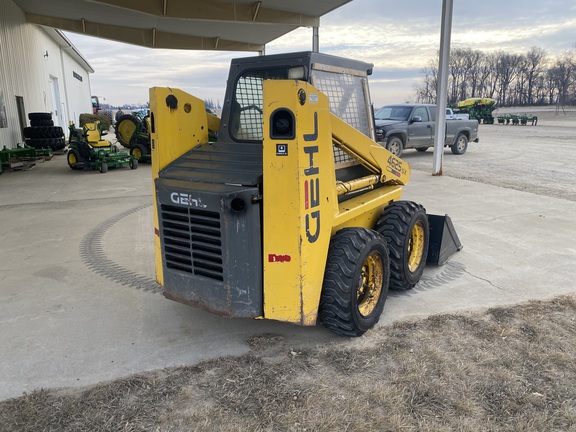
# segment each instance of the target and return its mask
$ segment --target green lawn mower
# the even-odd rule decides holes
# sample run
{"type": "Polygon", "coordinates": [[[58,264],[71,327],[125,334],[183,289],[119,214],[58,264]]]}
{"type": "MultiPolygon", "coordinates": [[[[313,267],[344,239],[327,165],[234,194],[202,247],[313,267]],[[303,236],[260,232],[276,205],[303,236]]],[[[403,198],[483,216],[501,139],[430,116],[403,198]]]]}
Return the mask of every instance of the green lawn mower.
{"type": "Polygon", "coordinates": [[[109,168],[115,168],[127,166],[131,169],[137,169],[138,165],[138,159],[126,152],[121,152],[107,140],[102,140],[103,133],[98,122],[93,123],[86,123],[82,129],[77,129],[72,122],[69,126],[70,135],[67,159],[69,167],[73,170],[83,169],[87,168],[95,170],[96,169],[105,174],[109,168]]]}
{"type": "Polygon", "coordinates": [[[124,114],[119,117],[115,125],[115,132],[117,140],[126,148],[128,148],[132,156],[141,162],[150,162],[151,158],[150,123],[150,117],[146,115],[142,117],[134,114],[124,114]]]}

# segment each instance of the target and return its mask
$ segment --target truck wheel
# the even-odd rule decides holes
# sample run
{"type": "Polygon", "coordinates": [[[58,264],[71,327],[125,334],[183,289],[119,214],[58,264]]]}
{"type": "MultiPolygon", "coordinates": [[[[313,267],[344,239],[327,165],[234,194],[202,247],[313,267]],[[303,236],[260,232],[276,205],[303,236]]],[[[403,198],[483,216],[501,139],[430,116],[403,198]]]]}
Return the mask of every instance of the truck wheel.
{"type": "Polygon", "coordinates": [[[376,225],[376,230],[386,239],[390,258],[390,289],[403,291],[413,288],[422,275],[426,262],[429,243],[429,225],[425,210],[422,205],[408,201],[396,201],[386,207],[376,225]]]}
{"type": "Polygon", "coordinates": [[[375,231],[363,228],[346,228],[337,232],[333,237],[330,244],[319,309],[319,319],[324,326],[335,333],[347,336],[361,336],[378,322],[386,300],[390,274],[388,252],[385,239],[375,231]]]}
{"type": "Polygon", "coordinates": [[[403,149],[403,145],[402,141],[399,137],[395,136],[394,136],[392,137],[391,137],[387,140],[386,149],[395,155],[395,156],[400,157],[402,153],[403,149]]]}
{"type": "Polygon", "coordinates": [[[465,134],[461,133],[457,136],[455,143],[451,146],[452,153],[456,155],[462,155],[466,152],[468,143],[468,139],[465,134]]]}

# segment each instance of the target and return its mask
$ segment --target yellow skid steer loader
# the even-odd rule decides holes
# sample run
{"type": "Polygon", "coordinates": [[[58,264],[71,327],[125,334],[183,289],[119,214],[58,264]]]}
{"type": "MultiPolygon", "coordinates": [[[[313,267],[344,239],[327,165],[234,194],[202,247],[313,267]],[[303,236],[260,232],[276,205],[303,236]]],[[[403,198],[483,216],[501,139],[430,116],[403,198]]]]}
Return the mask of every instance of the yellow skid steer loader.
{"type": "Polygon", "coordinates": [[[152,170],[154,179],[156,274],[167,298],[229,317],[267,318],[311,327],[319,321],[334,333],[359,337],[379,321],[389,289],[408,290],[419,281],[428,258],[440,265],[461,246],[448,217],[437,217],[431,228],[438,233],[431,241],[429,219],[421,204],[398,200],[410,176],[410,166],[374,141],[374,125],[367,79],[372,70],[372,64],[311,52],[233,59],[221,119],[206,115],[203,101],[177,89],[155,88],[150,89],[152,170]],[[209,142],[209,133],[218,131],[216,142],[209,142]]]}

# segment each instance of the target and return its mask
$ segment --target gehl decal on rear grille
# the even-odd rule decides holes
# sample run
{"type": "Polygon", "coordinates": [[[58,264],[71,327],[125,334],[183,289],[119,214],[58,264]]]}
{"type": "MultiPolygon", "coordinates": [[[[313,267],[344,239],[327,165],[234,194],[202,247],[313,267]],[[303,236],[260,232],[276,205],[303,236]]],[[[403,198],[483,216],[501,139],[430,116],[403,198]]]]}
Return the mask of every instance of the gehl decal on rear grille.
{"type": "Polygon", "coordinates": [[[201,202],[201,198],[194,198],[190,195],[185,193],[172,192],[170,195],[171,201],[176,204],[184,205],[194,207],[202,208],[206,208],[208,206],[201,202]]]}

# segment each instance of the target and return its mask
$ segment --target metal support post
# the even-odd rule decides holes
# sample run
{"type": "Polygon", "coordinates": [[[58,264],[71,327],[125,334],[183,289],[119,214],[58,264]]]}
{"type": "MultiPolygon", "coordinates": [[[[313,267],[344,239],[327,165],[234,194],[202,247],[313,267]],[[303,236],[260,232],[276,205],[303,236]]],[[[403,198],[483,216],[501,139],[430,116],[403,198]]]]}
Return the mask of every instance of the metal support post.
{"type": "Polygon", "coordinates": [[[440,51],[440,57],[438,73],[436,122],[434,141],[433,170],[432,175],[442,175],[442,163],[446,126],[447,87],[448,79],[448,72],[450,56],[451,29],[452,25],[453,0],[443,0],[440,51]]]}
{"type": "Polygon", "coordinates": [[[312,51],[315,52],[319,52],[319,27],[313,27],[313,32],[312,51]]]}

